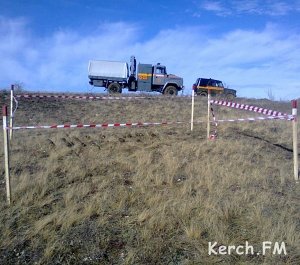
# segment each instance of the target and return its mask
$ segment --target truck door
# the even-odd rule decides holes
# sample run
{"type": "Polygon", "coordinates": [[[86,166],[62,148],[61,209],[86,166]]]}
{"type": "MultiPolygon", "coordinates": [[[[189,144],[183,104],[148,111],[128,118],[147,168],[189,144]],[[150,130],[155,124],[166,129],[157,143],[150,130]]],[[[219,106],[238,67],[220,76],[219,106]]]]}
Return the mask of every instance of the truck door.
{"type": "Polygon", "coordinates": [[[152,65],[150,64],[139,64],[138,66],[137,85],[137,89],[138,91],[142,91],[149,92],[153,90],[151,90],[152,74],[152,65]]]}
{"type": "Polygon", "coordinates": [[[165,78],[167,73],[166,72],[166,67],[164,66],[162,66],[158,64],[159,65],[154,66],[153,77],[153,85],[163,86],[165,83],[165,78]]]}

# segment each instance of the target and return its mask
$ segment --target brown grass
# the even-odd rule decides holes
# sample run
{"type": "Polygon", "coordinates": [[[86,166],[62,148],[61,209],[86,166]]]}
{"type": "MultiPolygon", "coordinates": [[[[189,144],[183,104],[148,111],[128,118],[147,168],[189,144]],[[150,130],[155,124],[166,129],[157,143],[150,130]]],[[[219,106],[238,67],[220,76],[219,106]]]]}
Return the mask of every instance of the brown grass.
{"type": "MultiPolygon", "coordinates": [[[[2,159],[0,186],[0,264],[249,264],[300,264],[299,184],[295,184],[293,177],[291,123],[287,121],[263,121],[252,123],[219,124],[217,141],[207,141],[205,123],[196,124],[193,132],[189,132],[189,124],[139,128],[74,129],[15,131],[11,147],[12,205],[9,209],[6,204],[3,159],[3,150],[0,155],[2,159]],[[288,255],[208,255],[208,241],[217,241],[219,245],[242,245],[247,241],[259,250],[263,241],[285,241],[288,255]]],[[[190,121],[190,100],[165,98],[157,100],[100,101],[52,100],[37,99],[33,100],[21,100],[16,115],[15,125],[71,124],[81,123],[128,122],[190,121]]],[[[245,102],[290,113],[290,103],[259,100],[236,99],[240,102],[245,102]]],[[[257,114],[214,106],[216,118],[249,117],[257,114]]],[[[197,98],[195,111],[197,120],[205,120],[207,107],[205,99],[197,98]]],[[[0,141],[3,146],[3,136],[0,141]]]]}

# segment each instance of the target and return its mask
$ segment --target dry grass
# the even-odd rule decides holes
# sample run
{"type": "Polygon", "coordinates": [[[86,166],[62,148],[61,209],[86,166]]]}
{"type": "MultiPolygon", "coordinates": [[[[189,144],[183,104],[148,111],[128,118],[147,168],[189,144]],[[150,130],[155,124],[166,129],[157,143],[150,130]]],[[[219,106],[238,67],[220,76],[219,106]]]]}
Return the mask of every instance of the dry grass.
{"type": "MultiPolygon", "coordinates": [[[[189,124],[142,128],[78,129],[15,131],[14,140],[11,147],[11,163],[13,202],[11,209],[6,206],[3,161],[1,166],[0,203],[0,264],[226,264],[300,264],[299,186],[293,181],[291,129],[291,123],[286,121],[267,121],[254,123],[220,124],[218,129],[219,137],[217,141],[207,141],[205,124],[196,124],[193,134],[189,130],[189,124]],[[208,241],[217,241],[219,245],[242,245],[247,241],[259,250],[263,241],[285,241],[288,255],[228,255],[208,256],[208,241]]],[[[16,116],[16,125],[65,123],[143,122],[190,120],[190,101],[185,99],[136,100],[130,101],[61,101],[36,99],[32,100],[21,100],[16,116]]],[[[283,111],[290,112],[290,103],[239,99],[244,102],[283,111]]],[[[216,118],[247,117],[256,115],[245,112],[215,107],[216,118]]],[[[207,106],[205,100],[197,98],[195,112],[198,120],[205,120],[207,106]]]]}

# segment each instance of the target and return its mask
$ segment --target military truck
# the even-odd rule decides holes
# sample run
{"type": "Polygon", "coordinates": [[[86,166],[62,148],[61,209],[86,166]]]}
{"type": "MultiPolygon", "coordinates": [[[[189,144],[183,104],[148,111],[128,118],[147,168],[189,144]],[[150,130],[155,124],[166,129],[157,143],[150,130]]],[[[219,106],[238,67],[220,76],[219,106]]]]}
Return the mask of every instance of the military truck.
{"type": "Polygon", "coordinates": [[[219,94],[223,95],[228,99],[232,99],[236,97],[236,90],[227,88],[225,88],[222,81],[209,78],[198,78],[194,84],[193,85],[193,89],[197,95],[206,96],[208,95],[208,90],[212,91],[211,92],[211,95],[214,96],[219,94]]]}
{"type": "Polygon", "coordinates": [[[122,90],[126,88],[130,91],[155,92],[159,92],[168,95],[177,95],[179,91],[183,89],[183,78],[177,76],[172,74],[168,74],[166,67],[158,63],[155,65],[139,63],[137,68],[136,65],[136,59],[133,55],[130,60],[130,69],[126,62],[105,61],[94,61],[96,60],[89,61],[88,70],[88,78],[90,79],[89,83],[96,87],[103,87],[107,89],[109,93],[122,93],[122,90]]]}

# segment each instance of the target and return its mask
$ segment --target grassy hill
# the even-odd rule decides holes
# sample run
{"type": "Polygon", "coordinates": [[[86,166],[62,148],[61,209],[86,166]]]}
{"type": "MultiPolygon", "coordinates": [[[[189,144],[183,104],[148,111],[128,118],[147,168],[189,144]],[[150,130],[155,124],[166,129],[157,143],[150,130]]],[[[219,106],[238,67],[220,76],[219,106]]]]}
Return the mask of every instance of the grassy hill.
{"type": "MultiPolygon", "coordinates": [[[[92,123],[186,121],[186,124],[131,128],[74,129],[24,130],[15,131],[11,147],[12,206],[8,207],[5,200],[4,157],[1,147],[0,206],[0,264],[300,264],[300,189],[293,179],[292,140],[291,122],[281,120],[237,123],[223,123],[218,125],[218,138],[214,141],[206,140],[206,123],[195,124],[194,131],[190,133],[190,99],[159,97],[153,99],[96,101],[39,99],[20,99],[14,125],[38,125],[92,123]],[[208,244],[217,242],[217,246],[245,245],[246,240],[256,251],[247,255],[208,255],[208,244]],[[262,248],[262,241],[285,242],[287,255],[257,254],[262,248]]],[[[290,103],[265,100],[235,99],[237,101],[291,113],[290,103]]],[[[217,119],[230,118],[254,117],[258,114],[221,107],[213,107],[217,119]]],[[[195,120],[206,121],[207,105],[205,98],[196,97],[195,120]]],[[[0,137],[0,145],[3,146],[3,137],[0,137]]],[[[2,104],[9,102],[2,97],[2,104]]]]}

